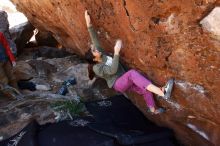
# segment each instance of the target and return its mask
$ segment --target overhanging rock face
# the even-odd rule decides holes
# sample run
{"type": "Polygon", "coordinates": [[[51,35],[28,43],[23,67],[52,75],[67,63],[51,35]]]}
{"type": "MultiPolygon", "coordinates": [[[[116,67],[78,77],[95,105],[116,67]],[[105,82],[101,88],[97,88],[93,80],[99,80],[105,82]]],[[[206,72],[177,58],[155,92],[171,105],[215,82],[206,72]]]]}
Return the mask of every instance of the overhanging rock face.
{"type": "MultiPolygon", "coordinates": [[[[146,74],[149,78],[157,84],[163,85],[170,76],[176,79],[172,100],[168,101],[159,100],[159,104],[167,108],[167,112],[160,116],[154,116],[146,115],[157,123],[161,125],[172,127],[177,134],[178,138],[188,145],[203,145],[220,144],[220,109],[219,105],[220,99],[220,54],[219,50],[220,46],[218,41],[213,39],[207,34],[203,30],[199,23],[216,5],[219,5],[219,1],[213,0],[197,0],[193,1],[189,0],[182,1],[176,0],[147,0],[119,0],[110,0],[106,1],[100,0],[40,0],[33,0],[29,1],[25,0],[12,0],[16,7],[27,16],[29,20],[35,27],[52,32],[57,41],[72,51],[82,55],[88,49],[90,42],[84,18],[84,12],[87,8],[92,17],[93,24],[96,28],[103,46],[109,52],[113,52],[114,41],[118,38],[123,39],[124,47],[121,54],[122,60],[130,67],[135,68],[146,74]]],[[[132,100],[144,111],[146,111],[145,104],[143,98],[135,96],[132,100]]]]}

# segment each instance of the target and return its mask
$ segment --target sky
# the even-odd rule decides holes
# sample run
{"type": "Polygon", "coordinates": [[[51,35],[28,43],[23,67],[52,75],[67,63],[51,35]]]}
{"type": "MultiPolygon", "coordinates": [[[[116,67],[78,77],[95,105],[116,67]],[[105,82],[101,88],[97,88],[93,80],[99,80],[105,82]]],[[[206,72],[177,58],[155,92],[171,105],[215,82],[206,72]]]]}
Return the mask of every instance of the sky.
{"type": "Polygon", "coordinates": [[[7,12],[8,13],[8,17],[10,28],[14,26],[27,21],[27,19],[24,14],[17,11],[15,6],[13,5],[14,4],[9,1],[11,0],[0,0],[0,10],[3,10],[7,12]]]}

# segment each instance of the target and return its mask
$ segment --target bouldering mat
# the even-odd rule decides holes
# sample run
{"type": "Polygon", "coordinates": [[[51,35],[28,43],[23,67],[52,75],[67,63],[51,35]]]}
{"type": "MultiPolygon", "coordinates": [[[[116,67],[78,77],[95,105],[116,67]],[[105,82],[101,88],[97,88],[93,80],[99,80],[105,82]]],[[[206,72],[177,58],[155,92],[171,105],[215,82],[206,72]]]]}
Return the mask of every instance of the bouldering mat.
{"type": "Polygon", "coordinates": [[[69,121],[65,121],[54,124],[53,124],[46,126],[40,131],[39,132],[38,136],[39,146],[114,146],[114,140],[109,137],[106,136],[89,129],[86,125],[92,121],[87,118],[79,118],[69,121]]]}
{"type": "Polygon", "coordinates": [[[91,118],[87,117],[83,118],[74,118],[73,120],[58,122],[60,123],[47,124],[39,126],[36,122],[32,122],[15,135],[8,139],[4,140],[0,142],[0,146],[115,146],[114,141],[112,138],[98,133],[94,131],[89,129],[87,126],[87,124],[93,121],[91,118]]]}
{"type": "MultiPolygon", "coordinates": [[[[173,138],[173,133],[170,129],[158,126],[148,120],[128,99],[121,95],[115,96],[108,99],[104,100],[95,101],[86,103],[87,110],[94,116],[94,119],[98,122],[94,123],[90,123],[88,126],[93,130],[99,133],[115,138],[119,144],[124,145],[140,144],[154,141],[158,141],[161,139],[168,139],[173,138]]],[[[167,140],[169,141],[168,145],[173,146],[172,141],[167,140]]]]}
{"type": "Polygon", "coordinates": [[[16,134],[13,136],[7,139],[0,142],[0,146],[39,146],[37,136],[37,131],[39,128],[39,126],[37,122],[35,121],[33,121],[31,122],[20,131],[16,134]]]}
{"type": "Polygon", "coordinates": [[[173,133],[170,129],[158,126],[151,122],[127,99],[123,96],[115,96],[108,99],[104,100],[95,101],[86,103],[86,107],[93,116],[85,117],[76,117],[72,120],[64,121],[58,123],[54,123],[42,125],[39,125],[34,121],[29,124],[19,132],[15,135],[10,138],[0,142],[0,146],[125,146],[123,145],[132,146],[174,146],[173,140],[174,138],[173,133]]]}

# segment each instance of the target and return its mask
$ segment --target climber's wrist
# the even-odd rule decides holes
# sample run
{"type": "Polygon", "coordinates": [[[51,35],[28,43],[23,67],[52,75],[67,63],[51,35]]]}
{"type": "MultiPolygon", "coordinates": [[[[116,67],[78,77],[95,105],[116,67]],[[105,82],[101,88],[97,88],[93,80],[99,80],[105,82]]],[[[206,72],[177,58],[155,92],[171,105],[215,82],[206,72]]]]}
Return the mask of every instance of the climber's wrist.
{"type": "Polygon", "coordinates": [[[87,28],[88,28],[92,27],[92,24],[90,22],[88,25],[87,23],[87,28]]]}

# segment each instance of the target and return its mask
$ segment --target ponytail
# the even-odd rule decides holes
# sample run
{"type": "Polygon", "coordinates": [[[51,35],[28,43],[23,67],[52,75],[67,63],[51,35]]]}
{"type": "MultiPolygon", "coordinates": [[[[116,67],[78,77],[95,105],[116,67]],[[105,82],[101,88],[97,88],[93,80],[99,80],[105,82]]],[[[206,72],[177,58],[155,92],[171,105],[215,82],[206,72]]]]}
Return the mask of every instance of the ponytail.
{"type": "Polygon", "coordinates": [[[94,74],[93,68],[94,64],[88,64],[88,69],[89,79],[92,80],[95,76],[95,72],[94,74]]]}

